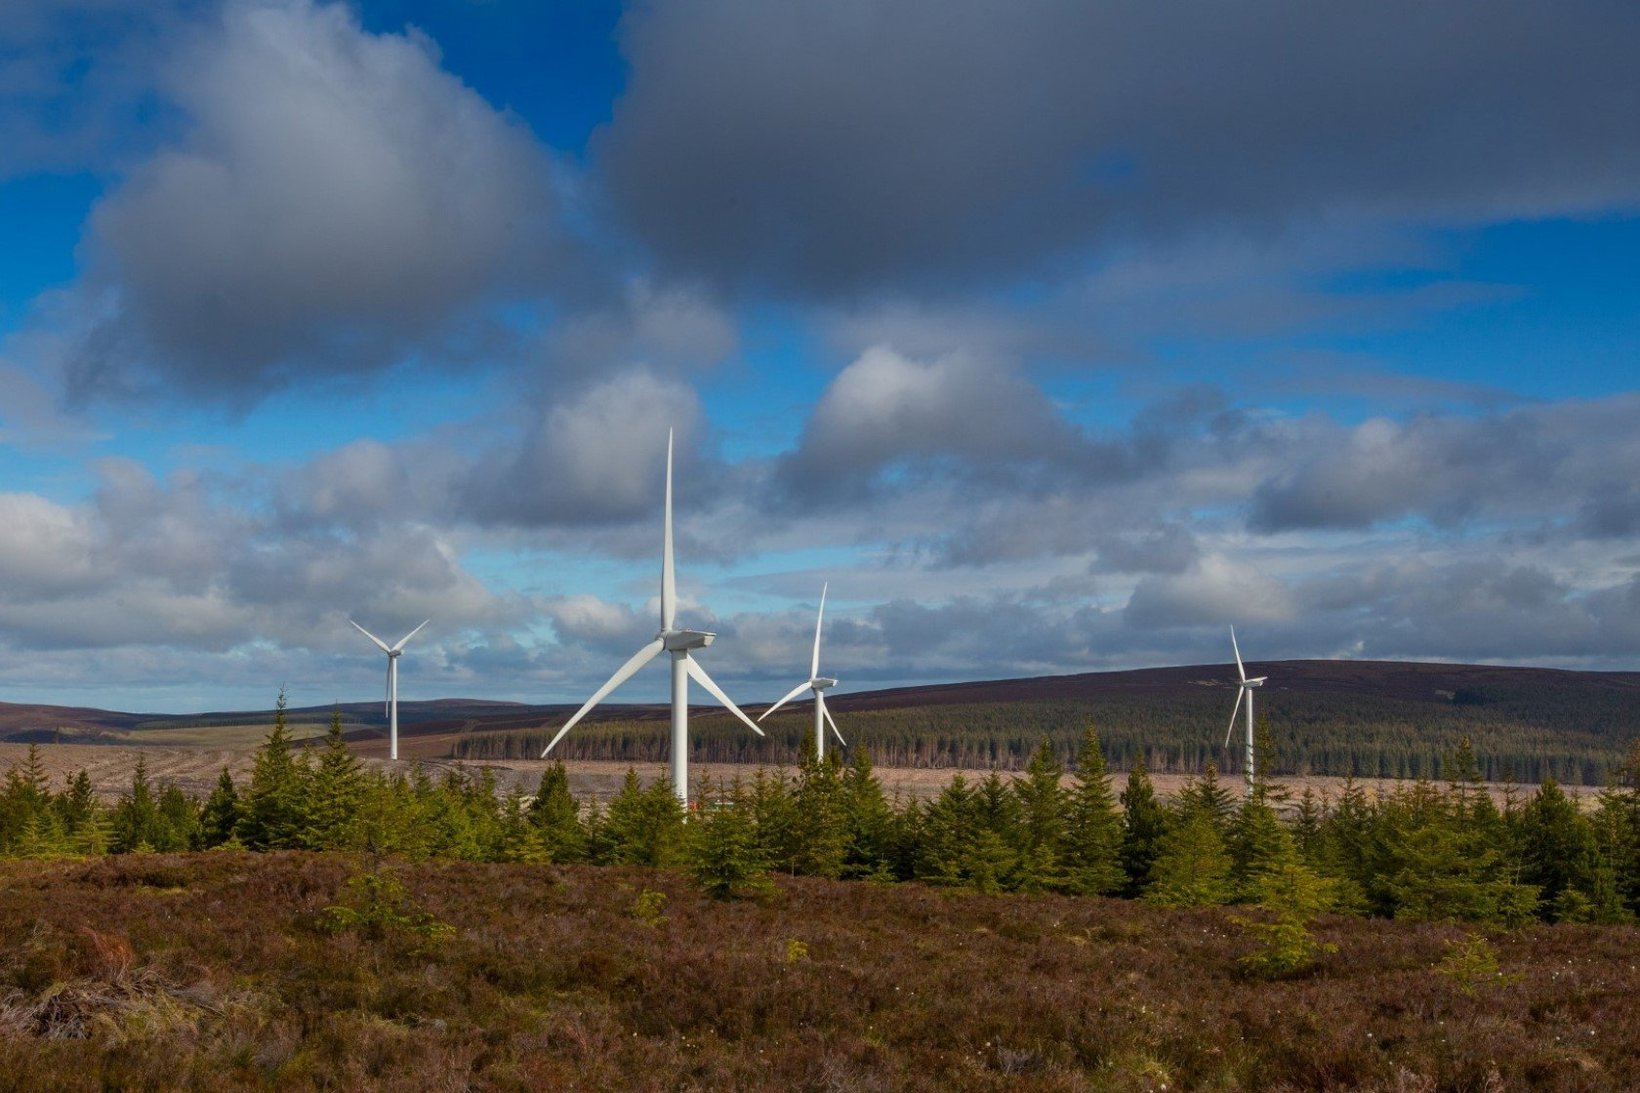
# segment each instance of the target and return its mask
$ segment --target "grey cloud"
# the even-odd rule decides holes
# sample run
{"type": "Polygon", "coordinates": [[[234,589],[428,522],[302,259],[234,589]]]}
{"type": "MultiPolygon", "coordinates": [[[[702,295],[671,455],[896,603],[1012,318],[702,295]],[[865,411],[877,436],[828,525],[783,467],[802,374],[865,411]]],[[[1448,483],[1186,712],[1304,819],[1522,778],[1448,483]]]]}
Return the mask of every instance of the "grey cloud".
{"type": "Polygon", "coordinates": [[[482,522],[519,526],[598,524],[624,521],[651,510],[663,489],[668,430],[676,430],[675,458],[682,466],[692,461],[692,441],[703,426],[701,408],[692,387],[642,372],[621,373],[542,409],[516,448],[494,450],[474,467],[459,502],[463,510],[482,522]]]}
{"type": "Polygon", "coordinates": [[[1041,390],[1008,369],[968,357],[952,356],[926,362],[912,360],[884,346],[868,350],[834,378],[805,424],[796,450],[780,470],[792,490],[819,495],[857,495],[868,489],[883,472],[896,466],[933,465],[954,459],[976,470],[986,466],[1005,472],[1039,463],[1063,464],[1094,453],[1094,446],[1054,409],[1041,390]]]}
{"type": "Polygon", "coordinates": [[[1640,12],[1618,0],[1476,0],[1432,6],[1411,0],[1365,6],[1297,4],[1287,0],[1163,7],[1137,0],[1087,6],[1032,0],[1001,7],[978,0],[888,4],[856,0],[798,8],[743,0],[655,0],[629,14],[622,33],[632,77],[595,149],[619,210],[668,266],[729,284],[846,294],[891,283],[996,277],[997,271],[1040,272],[1092,240],[1231,224],[1257,233],[1296,219],[1357,218],[1406,223],[1469,222],[1633,208],[1640,195],[1640,148],[1631,119],[1640,111],[1640,71],[1632,63],[1640,12]]]}
{"type": "Polygon", "coordinates": [[[563,248],[553,221],[554,181],[544,154],[527,132],[439,68],[432,46],[419,36],[367,35],[347,9],[300,0],[239,0],[224,7],[217,25],[179,52],[169,72],[168,91],[191,122],[185,139],[145,160],[93,211],[87,247],[92,269],[84,291],[89,329],[69,362],[70,388],[81,396],[161,378],[188,391],[245,396],[305,375],[342,375],[380,368],[415,347],[444,347],[477,336],[494,320],[487,303],[537,286],[563,248]]]}
{"type": "Polygon", "coordinates": [[[1422,415],[1403,422],[1378,417],[1346,430],[1322,423],[1291,445],[1289,468],[1265,479],[1251,498],[1250,525],[1260,531],[1311,528],[1362,528],[1412,515],[1445,527],[1482,517],[1512,519],[1572,516],[1580,505],[1586,526],[1610,529],[1622,510],[1611,510],[1613,477],[1640,475],[1640,436],[1632,427],[1640,408],[1640,396],[1627,394],[1596,401],[1566,401],[1477,416],[1422,415]]]}

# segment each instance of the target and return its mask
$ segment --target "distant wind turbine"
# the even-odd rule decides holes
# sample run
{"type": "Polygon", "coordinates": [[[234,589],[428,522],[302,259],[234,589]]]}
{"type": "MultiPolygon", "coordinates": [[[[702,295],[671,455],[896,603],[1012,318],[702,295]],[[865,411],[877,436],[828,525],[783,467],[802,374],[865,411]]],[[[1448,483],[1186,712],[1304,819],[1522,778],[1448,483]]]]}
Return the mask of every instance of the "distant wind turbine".
{"type": "Polygon", "coordinates": [[[715,633],[678,629],[675,624],[676,594],[673,548],[672,487],[673,437],[669,430],[664,508],[660,627],[654,639],[632,656],[564,725],[541,753],[544,759],[559,742],[597,704],[663,651],[671,653],[671,775],[675,795],[688,805],[688,681],[691,677],[737,717],[761,737],[764,732],[732,701],[689,653],[713,644],[715,633]]]}
{"type": "Polygon", "coordinates": [[[1239,677],[1238,694],[1227,731],[1225,747],[1229,746],[1230,739],[1235,727],[1236,718],[1244,697],[1246,702],[1245,778],[1248,795],[1253,792],[1255,780],[1255,752],[1254,689],[1265,683],[1268,677],[1249,678],[1246,674],[1232,626],[1230,631],[1239,677]]]}
{"type": "Polygon", "coordinates": [[[828,723],[841,746],[847,746],[826,707],[823,695],[825,690],[836,686],[838,680],[819,676],[819,661],[820,643],[826,593],[828,585],[823,584],[818,613],[811,663],[811,677],[767,709],[759,718],[760,722],[806,690],[812,690],[815,704],[814,723],[816,759],[824,758],[825,742],[825,729],[828,723]]]}
{"type": "Polygon", "coordinates": [[[350,623],[385,653],[388,659],[387,666],[385,708],[389,723],[390,745],[390,759],[395,762],[398,758],[398,661],[408,641],[431,621],[426,620],[394,645],[389,646],[350,618],[350,623]]]}

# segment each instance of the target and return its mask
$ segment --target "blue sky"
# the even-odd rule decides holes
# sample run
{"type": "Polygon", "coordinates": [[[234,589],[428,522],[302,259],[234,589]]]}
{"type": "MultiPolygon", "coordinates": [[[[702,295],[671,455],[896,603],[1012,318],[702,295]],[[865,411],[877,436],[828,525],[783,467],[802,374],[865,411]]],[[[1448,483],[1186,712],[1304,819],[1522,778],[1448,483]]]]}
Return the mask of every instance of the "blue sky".
{"type": "MultiPolygon", "coordinates": [[[[300,704],[367,698],[378,685],[379,658],[345,623],[401,632],[432,616],[403,672],[402,694],[577,702],[654,631],[664,437],[676,428],[683,622],[719,631],[710,670],[745,702],[777,698],[803,670],[821,581],[829,581],[826,669],[854,687],[1226,660],[1230,622],[1255,659],[1362,656],[1632,669],[1640,658],[1640,317],[1639,11],[1613,2],[1392,2],[1352,11],[1267,0],[1241,5],[1066,4],[848,0],[802,8],[740,0],[642,3],[15,0],[0,19],[0,700],[174,710],[264,705],[282,683],[300,704]]],[[[666,674],[655,668],[622,689],[630,700],[660,699],[666,674]]]]}

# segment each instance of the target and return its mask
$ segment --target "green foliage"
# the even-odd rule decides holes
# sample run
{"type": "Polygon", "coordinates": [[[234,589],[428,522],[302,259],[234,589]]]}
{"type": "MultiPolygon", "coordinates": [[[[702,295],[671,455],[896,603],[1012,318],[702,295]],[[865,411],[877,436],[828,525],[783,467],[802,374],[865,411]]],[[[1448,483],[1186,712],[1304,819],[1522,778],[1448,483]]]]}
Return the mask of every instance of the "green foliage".
{"type": "Polygon", "coordinates": [[[1504,987],[1523,978],[1520,974],[1506,974],[1501,969],[1495,947],[1484,935],[1471,933],[1458,940],[1445,941],[1446,954],[1435,968],[1435,973],[1454,983],[1463,994],[1472,997],[1483,991],[1504,987]]]}
{"type": "Polygon", "coordinates": [[[1124,830],[1122,813],[1110,788],[1106,765],[1096,729],[1090,724],[1085,730],[1079,751],[1075,783],[1069,794],[1064,841],[1068,890],[1082,894],[1114,895],[1129,883],[1123,865],[1124,830]]]}
{"type": "Polygon", "coordinates": [[[339,707],[333,711],[331,722],[319,759],[304,787],[305,807],[299,809],[302,821],[297,839],[304,848],[318,850],[338,850],[356,847],[360,839],[355,829],[364,793],[361,765],[344,740],[341,713],[339,707]]]}
{"type": "Polygon", "coordinates": [[[1291,856],[1255,875],[1249,889],[1250,900],[1268,914],[1263,920],[1237,915],[1234,920],[1248,929],[1259,942],[1258,949],[1241,958],[1242,965],[1258,977],[1281,978],[1298,974],[1312,968],[1317,954],[1336,951],[1337,945],[1317,941],[1310,929],[1314,919],[1334,906],[1336,883],[1320,876],[1291,856]]]}
{"type": "Polygon", "coordinates": [[[1234,891],[1231,879],[1232,864],[1217,823],[1210,812],[1200,808],[1188,808],[1176,812],[1170,819],[1157,845],[1157,856],[1151,871],[1151,881],[1141,898],[1156,904],[1179,907],[1210,906],[1229,902],[1234,891]]]}
{"type": "Polygon", "coordinates": [[[677,864],[683,859],[684,825],[683,806],[667,781],[658,779],[646,788],[640,786],[635,771],[629,769],[621,789],[610,802],[601,825],[601,859],[607,863],[659,867],[677,864]]]}
{"type": "Polygon", "coordinates": [[[352,932],[373,940],[381,940],[398,934],[433,941],[443,940],[456,934],[455,927],[424,910],[417,908],[410,900],[402,882],[392,873],[381,869],[378,862],[374,867],[349,878],[343,886],[339,903],[325,907],[320,917],[320,927],[330,933],[352,932]]]}
{"type": "Polygon", "coordinates": [[[768,892],[772,886],[767,873],[767,863],[761,854],[741,783],[737,781],[728,787],[720,787],[715,795],[706,794],[707,805],[689,824],[689,866],[696,883],[718,900],[768,892]]]}
{"type": "Polygon", "coordinates": [[[1123,813],[1123,832],[1120,859],[1125,879],[1123,893],[1131,897],[1141,895],[1149,886],[1163,835],[1167,826],[1165,813],[1157,797],[1142,756],[1137,758],[1129,773],[1126,786],[1120,797],[1123,813]]]}
{"type": "Polygon", "coordinates": [[[536,795],[529,805],[527,814],[531,844],[539,856],[527,859],[558,863],[571,863],[585,860],[588,852],[587,832],[581,822],[579,804],[570,792],[567,772],[561,760],[555,762],[544,771],[536,795]]]}
{"type": "Polygon", "coordinates": [[[294,751],[287,727],[285,693],[281,690],[276,703],[274,725],[255,759],[238,834],[241,842],[254,851],[300,848],[306,823],[308,770],[305,761],[294,751]]]}
{"type": "Polygon", "coordinates": [[[663,912],[668,899],[663,892],[645,889],[635,899],[630,912],[633,917],[643,925],[653,928],[667,920],[663,912]]]}

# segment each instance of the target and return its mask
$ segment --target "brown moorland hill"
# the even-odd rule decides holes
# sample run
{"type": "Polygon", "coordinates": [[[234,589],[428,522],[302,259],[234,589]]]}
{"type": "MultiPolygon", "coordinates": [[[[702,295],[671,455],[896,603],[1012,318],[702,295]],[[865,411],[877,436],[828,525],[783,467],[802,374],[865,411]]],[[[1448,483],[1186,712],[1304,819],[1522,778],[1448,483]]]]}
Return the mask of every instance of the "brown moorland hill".
{"type": "Polygon", "coordinates": [[[442,863],[388,866],[413,904],[452,927],[442,940],[404,930],[327,932],[318,925],[363,863],[335,855],[214,853],[65,862],[0,862],[0,1036],[0,1084],[18,1089],[166,1088],[704,1090],[1579,1089],[1640,1088],[1638,929],[1554,926],[1492,936],[1498,968],[1452,959],[1467,934],[1453,926],[1325,918],[1317,933],[1338,948],[1306,977],[1272,982],[1250,977],[1238,962],[1252,944],[1229,910],[1171,911],[1125,902],[1050,896],[978,896],[922,887],[785,879],[766,901],[714,903],[673,873],[633,869],[442,863]]]}

